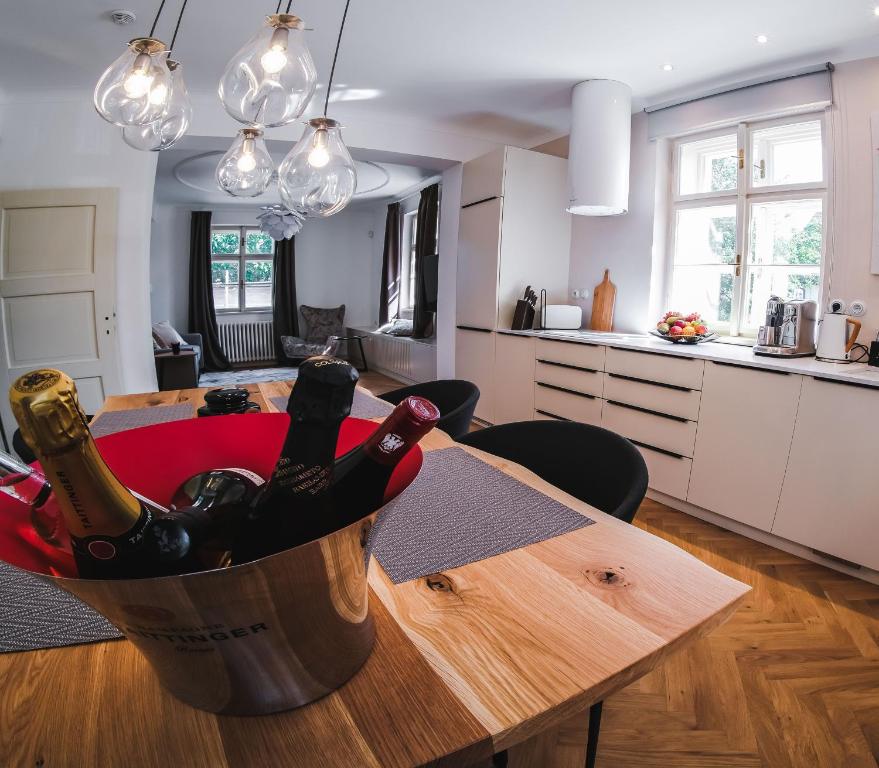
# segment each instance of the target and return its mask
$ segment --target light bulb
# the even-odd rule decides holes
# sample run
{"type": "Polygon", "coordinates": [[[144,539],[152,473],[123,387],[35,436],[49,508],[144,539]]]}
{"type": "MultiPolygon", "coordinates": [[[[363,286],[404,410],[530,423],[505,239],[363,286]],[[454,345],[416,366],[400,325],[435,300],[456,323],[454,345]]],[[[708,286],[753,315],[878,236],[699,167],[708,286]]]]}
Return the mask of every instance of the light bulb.
{"type": "Polygon", "coordinates": [[[275,28],[271,38],[268,50],[261,57],[260,62],[264,70],[268,74],[277,74],[287,65],[287,57],[286,53],[289,34],[289,30],[285,27],[280,26],[275,28]]]}
{"type": "Polygon", "coordinates": [[[219,95],[226,111],[235,119],[242,123],[267,127],[276,127],[292,123],[302,114],[314,95],[317,79],[316,68],[305,41],[302,20],[291,14],[275,14],[267,18],[267,23],[229,61],[219,83],[219,95]]]}
{"type": "Polygon", "coordinates": [[[160,83],[150,90],[149,100],[151,104],[158,105],[163,105],[167,99],[168,93],[168,87],[164,83],[160,83]]]}
{"type": "Polygon", "coordinates": [[[216,179],[221,189],[231,195],[238,197],[254,197],[263,193],[271,180],[274,169],[273,163],[265,145],[262,131],[251,126],[240,131],[233,144],[217,165],[216,179]]]}
{"type": "Polygon", "coordinates": [[[312,167],[319,168],[326,166],[329,161],[330,157],[327,147],[327,131],[324,129],[318,129],[315,133],[313,143],[313,147],[308,156],[308,162],[312,167]]]}
{"type": "Polygon", "coordinates": [[[142,151],[160,151],[171,147],[185,134],[188,129],[192,114],[192,108],[187,88],[183,78],[183,67],[177,62],[169,59],[166,63],[170,74],[168,84],[161,83],[153,88],[153,91],[164,89],[164,108],[161,116],[158,120],[143,126],[125,126],[122,130],[123,139],[129,146],[142,151]]]}
{"type": "Polygon", "coordinates": [[[309,121],[307,130],[285,158],[279,169],[279,190],[282,202],[290,210],[299,211],[309,217],[327,217],[344,209],[353,197],[356,188],[357,176],[353,159],[342,141],[339,122],[323,117],[309,121]]]}
{"type": "Polygon", "coordinates": [[[169,73],[166,66],[167,52],[164,43],[153,38],[136,38],[129,43],[126,49],[104,72],[96,85],[94,93],[94,106],[103,119],[118,126],[145,126],[161,118],[169,95],[169,73]]]}

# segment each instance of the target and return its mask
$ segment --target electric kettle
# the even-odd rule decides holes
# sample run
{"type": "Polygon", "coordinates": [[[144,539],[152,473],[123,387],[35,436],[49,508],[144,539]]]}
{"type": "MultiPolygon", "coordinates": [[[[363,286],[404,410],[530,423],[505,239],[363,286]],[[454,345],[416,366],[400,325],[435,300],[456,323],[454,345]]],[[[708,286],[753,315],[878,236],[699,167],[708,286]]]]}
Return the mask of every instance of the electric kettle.
{"type": "Polygon", "coordinates": [[[861,322],[844,314],[845,304],[841,301],[835,300],[830,302],[828,311],[819,322],[818,333],[818,340],[816,354],[817,359],[830,362],[843,363],[850,363],[850,352],[856,342],[861,326],[861,322]]]}

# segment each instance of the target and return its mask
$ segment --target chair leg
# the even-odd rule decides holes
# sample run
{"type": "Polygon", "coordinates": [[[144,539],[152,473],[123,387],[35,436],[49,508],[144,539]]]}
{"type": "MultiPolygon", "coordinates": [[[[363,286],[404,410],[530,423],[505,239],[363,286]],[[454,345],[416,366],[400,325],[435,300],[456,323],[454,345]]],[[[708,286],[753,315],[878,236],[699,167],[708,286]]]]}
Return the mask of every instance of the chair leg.
{"type": "Polygon", "coordinates": [[[591,706],[589,712],[588,733],[587,737],[586,760],[585,764],[586,768],[594,768],[596,759],[599,734],[602,712],[603,701],[599,701],[591,706]]]}
{"type": "Polygon", "coordinates": [[[362,372],[368,372],[369,370],[367,361],[364,350],[363,342],[361,338],[357,338],[361,360],[363,365],[362,372]]]}
{"type": "Polygon", "coordinates": [[[503,750],[503,751],[496,753],[492,756],[492,764],[494,768],[506,768],[508,764],[508,750],[503,750]]]}

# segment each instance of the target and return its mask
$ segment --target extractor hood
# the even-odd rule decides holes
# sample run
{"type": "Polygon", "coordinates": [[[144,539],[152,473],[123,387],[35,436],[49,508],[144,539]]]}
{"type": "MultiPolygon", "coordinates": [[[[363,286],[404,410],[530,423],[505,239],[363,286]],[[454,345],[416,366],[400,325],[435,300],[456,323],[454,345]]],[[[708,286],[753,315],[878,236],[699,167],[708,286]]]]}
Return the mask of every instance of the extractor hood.
{"type": "Polygon", "coordinates": [[[574,86],[572,98],[572,115],[568,164],[569,204],[567,209],[570,213],[591,216],[604,216],[625,214],[628,209],[631,122],[631,90],[629,86],[617,81],[596,79],[582,82],[574,86]]]}

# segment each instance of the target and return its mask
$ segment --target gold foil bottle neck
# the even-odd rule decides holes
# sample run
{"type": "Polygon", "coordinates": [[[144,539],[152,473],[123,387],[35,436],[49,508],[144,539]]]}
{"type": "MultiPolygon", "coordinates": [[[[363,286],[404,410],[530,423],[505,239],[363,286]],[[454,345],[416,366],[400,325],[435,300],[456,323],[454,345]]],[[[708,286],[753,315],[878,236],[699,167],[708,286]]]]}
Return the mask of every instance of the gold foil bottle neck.
{"type": "Polygon", "coordinates": [[[64,451],[88,438],[89,434],[85,418],[79,406],[75,384],[71,378],[62,372],[54,369],[40,369],[23,375],[13,383],[10,389],[10,404],[24,439],[39,456],[64,451]]]}

